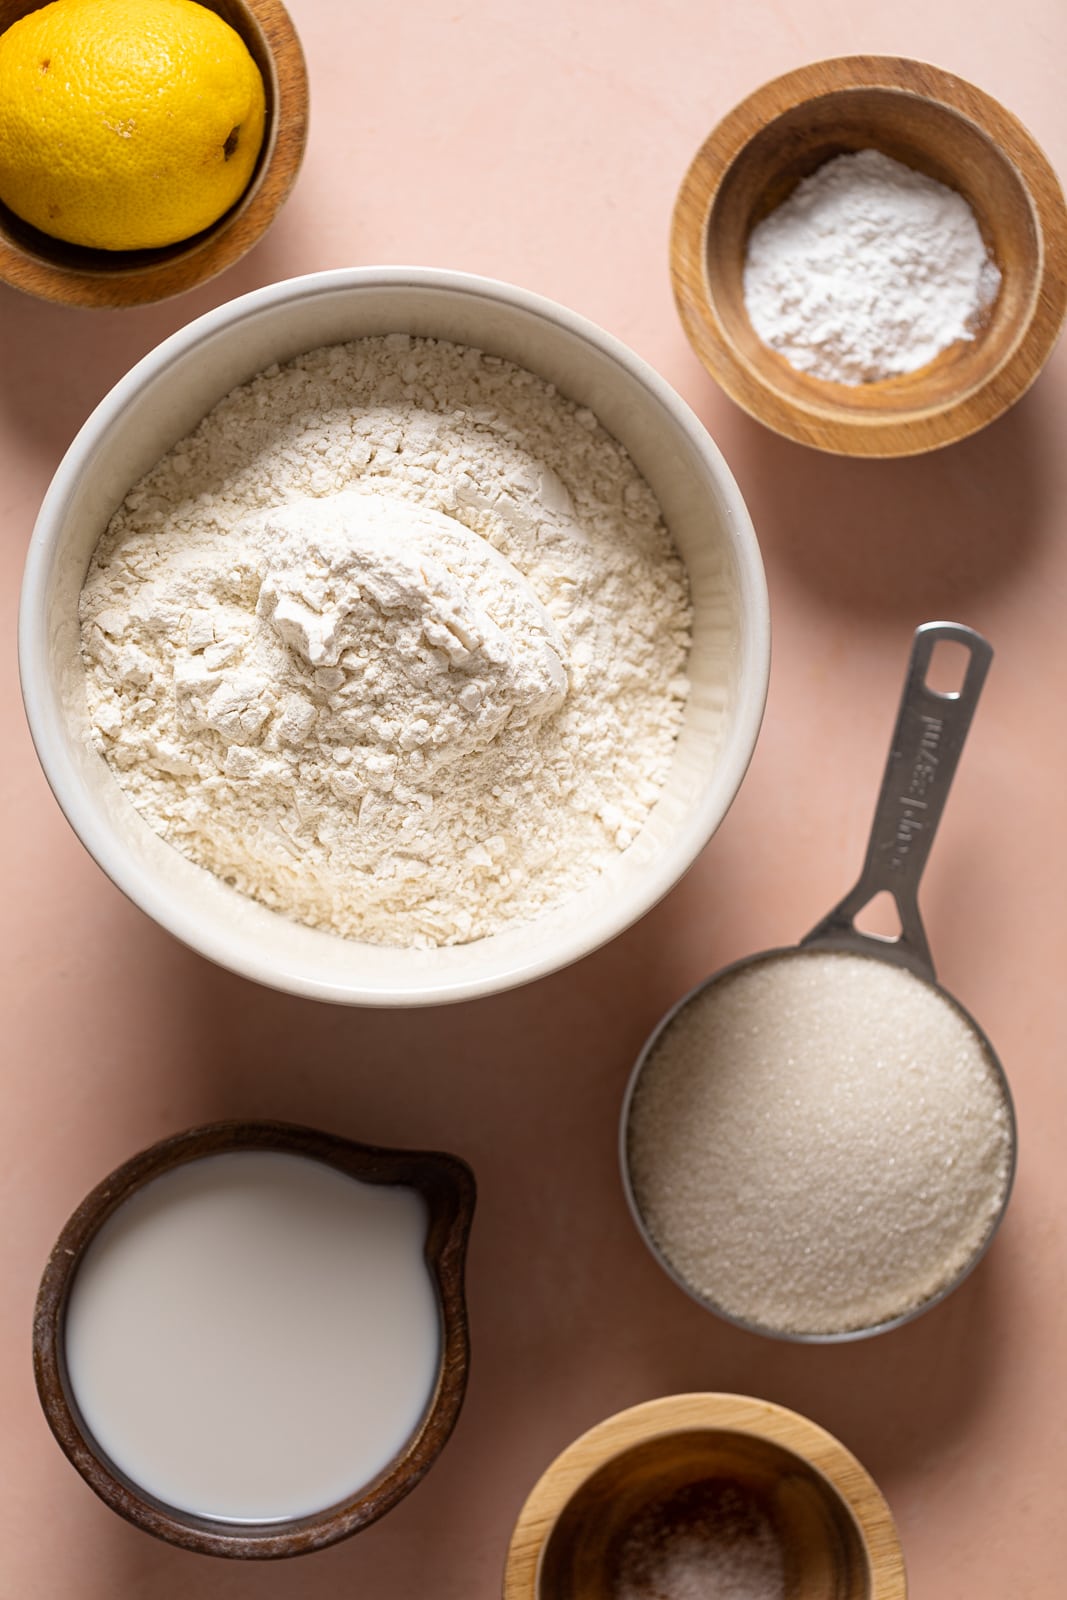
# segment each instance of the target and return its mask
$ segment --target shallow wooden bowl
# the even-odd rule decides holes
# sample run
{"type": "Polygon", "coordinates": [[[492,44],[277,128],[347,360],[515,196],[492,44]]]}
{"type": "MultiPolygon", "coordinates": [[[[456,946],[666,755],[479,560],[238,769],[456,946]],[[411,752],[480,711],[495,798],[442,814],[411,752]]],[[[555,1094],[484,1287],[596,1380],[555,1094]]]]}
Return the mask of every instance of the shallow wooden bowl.
{"type": "Polygon", "coordinates": [[[443,1153],[381,1149],[292,1124],[258,1121],[215,1123],[169,1138],[132,1158],[97,1186],[74,1212],[55,1245],[41,1280],[35,1312],[33,1346],[36,1382],[45,1417],[65,1454],[89,1485],[113,1510],[141,1529],[178,1546],[204,1554],[245,1559],[282,1558],[316,1551],[355,1534],[389,1511],[416,1486],[435,1461],[452,1432],[465,1396],[470,1345],[464,1295],[464,1264],[475,1199],[475,1183],[469,1168],[458,1158],[443,1153]],[[64,1354],[64,1319],[71,1286],[80,1261],[99,1228],[138,1188],[186,1162],[234,1150],[278,1151],[320,1161],[367,1183],[404,1185],[422,1194],[430,1218],[424,1256],[436,1289],[442,1332],[437,1382],[425,1416],[401,1453],[373,1480],[350,1498],[314,1514],[282,1522],[248,1523],[212,1521],[162,1504],[125,1477],[96,1443],[80,1417],[68,1383],[64,1354]]]}
{"type": "Polygon", "coordinates": [[[856,1459],[830,1434],[796,1413],[764,1401],[728,1394],[694,1393],[654,1400],[614,1415],[578,1439],[551,1464],[526,1500],[510,1543],[506,1565],[503,1600],[613,1600],[618,1591],[621,1549],[639,1518],[643,1529],[659,1507],[668,1519],[673,1498],[707,1483],[730,1485],[767,1519],[782,1550],[785,1600],[905,1600],[907,1579],[893,1518],[879,1490],[856,1459]]]}
{"type": "Polygon", "coordinates": [[[675,203],[671,236],[671,274],[675,299],[686,333],[707,370],[743,409],[775,431],[802,443],[841,455],[888,457],[921,453],[964,438],[1006,411],[1033,382],[1053,347],[1067,307],[1067,209],[1059,182],[1043,154],[1016,118],[979,89],[926,63],[893,57],[854,56],[818,62],[768,83],[732,110],[707,139],[688,170],[675,203]],[[968,200],[1002,276],[1000,294],[973,340],[960,341],[914,374],[854,387],[820,380],[797,371],[756,336],[745,312],[742,277],[748,234],[804,178],[837,154],[873,147],[957,190],[968,200]]]}
{"type": "MultiPolygon", "coordinates": [[[[0,281],[36,297],[69,305],[115,309],[162,300],[190,290],[234,264],[256,244],[270,226],[295,181],[303,157],[308,123],[308,81],[301,44],[281,0],[200,0],[238,31],[262,74],[266,95],[266,118],[263,146],[248,186],[239,201],[209,228],[172,246],[138,251],[105,251],[66,244],[33,228],[0,203],[0,281]]],[[[0,34],[29,12],[39,9],[44,0],[0,0],[0,34]]]]}

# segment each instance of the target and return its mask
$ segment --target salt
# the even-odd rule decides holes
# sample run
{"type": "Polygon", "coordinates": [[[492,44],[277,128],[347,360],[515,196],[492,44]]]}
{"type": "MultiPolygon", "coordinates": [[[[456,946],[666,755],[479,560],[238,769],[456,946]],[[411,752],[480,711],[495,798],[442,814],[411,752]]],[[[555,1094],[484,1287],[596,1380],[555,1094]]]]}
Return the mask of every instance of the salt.
{"type": "Polygon", "coordinates": [[[708,1480],[690,1485],[648,1507],[629,1527],[619,1549],[609,1600],[785,1600],[783,1553],[772,1523],[756,1497],[739,1484],[724,1480],[708,1480]]]}
{"type": "Polygon", "coordinates": [[[682,1009],[654,1045],[634,1091],[628,1119],[627,1157],[635,1201],[653,1240],[684,1283],[728,1314],[770,1330],[819,1336],[878,1325],[926,1302],[958,1276],[981,1248],[1002,1208],[1011,1173],[1011,1121],[1005,1095],[981,1037],[946,996],[902,967],[861,955],[799,951],[748,964],[706,988],[682,1009]]]}

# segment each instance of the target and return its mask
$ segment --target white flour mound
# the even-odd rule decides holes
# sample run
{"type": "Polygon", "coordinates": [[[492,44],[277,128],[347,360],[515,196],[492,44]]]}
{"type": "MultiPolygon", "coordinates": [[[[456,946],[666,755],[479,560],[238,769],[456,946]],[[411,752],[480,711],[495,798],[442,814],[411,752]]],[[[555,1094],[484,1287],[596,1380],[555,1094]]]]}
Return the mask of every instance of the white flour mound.
{"type": "Polygon", "coordinates": [[[636,836],[665,779],[684,704],[690,613],[685,575],[646,482],[594,416],[514,364],[439,341],[390,336],[316,350],[233,391],[141,480],[116,514],[98,548],[82,591],[82,638],[93,739],[146,821],[190,858],[270,907],[314,926],[377,943],[425,947],[467,941],[533,918],[590,883],[636,836]]]}

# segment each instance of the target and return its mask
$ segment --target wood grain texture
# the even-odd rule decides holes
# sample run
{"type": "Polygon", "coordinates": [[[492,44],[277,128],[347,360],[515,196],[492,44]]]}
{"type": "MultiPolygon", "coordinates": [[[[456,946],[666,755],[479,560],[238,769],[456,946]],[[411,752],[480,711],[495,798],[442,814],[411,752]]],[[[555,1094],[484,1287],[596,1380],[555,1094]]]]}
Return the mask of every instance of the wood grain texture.
{"type": "MultiPolygon", "coordinates": [[[[159,301],[182,293],[211,279],[243,257],[267,231],[292,188],[302,161],[307,135],[309,107],[308,82],[302,46],[281,0],[200,0],[239,32],[262,74],[266,95],[266,120],[263,144],[253,175],[241,199],[212,226],[192,238],[164,248],[138,251],[103,251],[66,244],[34,229],[0,203],[0,281],[39,298],[70,305],[113,309],[159,301]]],[[[24,15],[39,8],[37,0],[0,0],[0,33],[24,15]]]]}
{"type": "Polygon", "coordinates": [[[437,1151],[392,1150],[361,1144],[310,1128],[279,1121],[212,1123],[169,1138],[136,1155],[97,1186],[74,1212],[56,1243],[42,1277],[34,1315],[33,1354],[37,1389],[46,1419],[65,1454],[96,1494],[122,1517],[148,1533],[197,1553],[241,1559],[285,1558],[316,1551],[352,1536],[387,1513],[416,1486],[440,1454],[456,1423],[465,1393],[469,1362],[469,1338],[464,1289],[465,1256],[475,1201],[475,1182],[469,1167],[456,1157],[437,1151]],[[440,1363],[433,1396],[421,1423],[401,1453],[372,1481],[342,1503],[283,1524],[222,1524],[162,1505],[135,1487],[108,1461],[80,1421],[65,1378],[64,1320],[72,1279],[88,1246],[104,1222],[141,1186],[186,1162],[237,1150],[278,1151],[326,1163],[366,1183],[404,1185],[423,1195],[429,1218],[425,1256],[436,1290],[442,1329],[440,1363]]]}
{"type": "Polygon", "coordinates": [[[690,1484],[713,1479],[729,1479],[760,1504],[781,1542],[787,1600],[905,1600],[907,1586],[900,1544],[888,1505],[863,1467],[837,1440],[806,1418],[769,1402],[731,1394],[692,1393],[656,1399],[614,1415],[576,1440],[548,1468],[524,1504],[509,1546],[504,1579],[504,1600],[614,1600],[613,1565],[627,1530],[646,1507],[690,1484]]]}
{"type": "Polygon", "coordinates": [[[765,425],[798,442],[830,452],[871,457],[906,456],[934,449],[972,434],[1008,409],[1033,382],[1055,344],[1067,307],[1067,205],[1054,171],[1025,128],[988,94],[927,63],[892,57],[853,56],[818,62],[771,81],[741,103],[715,128],[692,162],[676,197],[669,260],[674,297],[686,334],[707,370],[739,406],[765,425]],[[999,297],[973,340],[960,341],[915,373],[854,388],[800,374],[755,335],[744,308],[742,277],[748,233],[808,175],[837,154],[873,147],[957,190],[968,200],[1003,278],[999,297]]]}

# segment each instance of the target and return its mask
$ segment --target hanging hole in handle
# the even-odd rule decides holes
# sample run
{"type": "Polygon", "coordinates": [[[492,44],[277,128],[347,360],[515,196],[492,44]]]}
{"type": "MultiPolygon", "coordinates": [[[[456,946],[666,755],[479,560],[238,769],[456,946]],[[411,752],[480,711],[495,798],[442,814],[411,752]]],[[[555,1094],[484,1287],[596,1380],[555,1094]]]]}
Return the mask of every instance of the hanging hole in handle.
{"type": "Polygon", "coordinates": [[[853,927],[862,935],[889,943],[897,943],[903,937],[903,928],[896,900],[891,891],[883,890],[875,894],[860,908],[859,912],[853,919],[853,927]]]}
{"type": "Polygon", "coordinates": [[[959,640],[939,639],[934,644],[924,679],[924,685],[932,694],[951,699],[958,698],[964,684],[972,656],[970,649],[959,640]]]}

